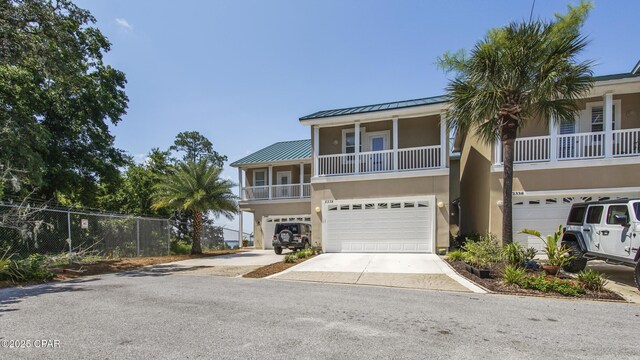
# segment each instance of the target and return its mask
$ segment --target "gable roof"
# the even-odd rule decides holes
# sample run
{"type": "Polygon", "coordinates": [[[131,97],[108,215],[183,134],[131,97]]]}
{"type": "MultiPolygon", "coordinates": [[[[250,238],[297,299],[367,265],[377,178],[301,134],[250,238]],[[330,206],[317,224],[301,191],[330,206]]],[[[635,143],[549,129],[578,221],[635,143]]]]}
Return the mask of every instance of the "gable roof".
{"type": "Polygon", "coordinates": [[[237,167],[241,165],[265,163],[294,160],[311,160],[311,139],[305,139],[303,140],[288,141],[278,142],[266,147],[232,163],[231,167],[237,167]]]}
{"type": "Polygon", "coordinates": [[[631,72],[631,73],[636,74],[640,74],[640,61],[638,61],[638,62],[634,67],[631,72]]]}
{"type": "Polygon", "coordinates": [[[389,110],[412,107],[443,103],[447,103],[447,96],[442,95],[438,96],[424,98],[391,102],[378,104],[359,106],[347,108],[328,110],[319,111],[309,115],[304,116],[299,119],[300,121],[305,120],[323,118],[327,117],[347,115],[389,110]]]}

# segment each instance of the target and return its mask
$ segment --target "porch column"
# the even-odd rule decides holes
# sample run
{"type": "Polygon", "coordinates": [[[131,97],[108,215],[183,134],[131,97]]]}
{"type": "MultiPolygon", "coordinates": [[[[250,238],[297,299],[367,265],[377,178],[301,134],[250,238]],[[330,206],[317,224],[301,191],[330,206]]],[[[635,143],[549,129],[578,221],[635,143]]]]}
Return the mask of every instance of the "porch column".
{"type": "Polygon", "coordinates": [[[392,124],[393,148],[393,170],[397,172],[398,170],[398,120],[398,116],[394,116],[392,120],[392,124]]]}
{"type": "Polygon", "coordinates": [[[355,168],[354,171],[357,175],[360,171],[360,160],[359,156],[360,150],[360,122],[356,120],[355,125],[355,131],[354,135],[355,139],[355,146],[354,153],[355,159],[354,164],[355,168]]]}
{"type": "Polygon", "coordinates": [[[440,131],[440,142],[441,146],[440,153],[440,167],[445,169],[446,165],[446,161],[448,152],[447,141],[447,129],[446,116],[446,112],[441,112],[440,131]]]}
{"type": "Polygon", "coordinates": [[[313,127],[313,172],[314,176],[318,176],[319,172],[318,163],[319,163],[318,159],[319,153],[319,129],[317,125],[313,127]]]}
{"type": "Polygon", "coordinates": [[[502,164],[502,143],[499,138],[498,140],[497,138],[495,145],[495,159],[494,163],[495,165],[499,165],[502,164]]]}
{"type": "Polygon", "coordinates": [[[243,212],[244,211],[240,210],[238,216],[239,220],[238,235],[238,239],[239,243],[238,247],[239,249],[242,248],[243,242],[243,212]]]}
{"type": "Polygon", "coordinates": [[[304,187],[303,183],[304,179],[304,163],[302,163],[298,166],[300,166],[299,175],[299,182],[300,196],[298,197],[303,198],[304,196],[304,187]]]}
{"type": "Polygon", "coordinates": [[[550,142],[550,146],[549,153],[550,161],[554,162],[557,161],[557,154],[558,150],[557,141],[557,136],[559,132],[559,126],[558,121],[552,115],[549,120],[550,142]]]}
{"type": "Polygon", "coordinates": [[[272,174],[273,166],[271,165],[269,165],[268,170],[268,178],[269,178],[267,183],[268,185],[268,194],[270,201],[272,198],[272,178],[273,178],[272,174]]]}
{"type": "Polygon", "coordinates": [[[239,175],[238,188],[239,193],[238,195],[240,200],[246,200],[246,198],[243,189],[243,170],[240,168],[238,168],[238,177],[239,175]]]}
{"type": "Polygon", "coordinates": [[[604,94],[604,126],[605,130],[604,149],[604,153],[606,158],[611,158],[613,154],[613,93],[609,92],[609,93],[604,94]]]}

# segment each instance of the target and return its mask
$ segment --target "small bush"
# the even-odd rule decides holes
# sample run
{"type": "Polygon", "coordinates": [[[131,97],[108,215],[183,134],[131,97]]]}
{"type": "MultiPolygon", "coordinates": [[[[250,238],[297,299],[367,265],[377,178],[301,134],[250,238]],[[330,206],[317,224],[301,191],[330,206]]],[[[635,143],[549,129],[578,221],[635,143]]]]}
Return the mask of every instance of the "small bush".
{"type": "Polygon", "coordinates": [[[295,263],[297,258],[297,257],[296,253],[289,253],[291,254],[286,254],[284,258],[284,262],[287,263],[295,263]]]}
{"type": "Polygon", "coordinates": [[[606,276],[603,274],[593,270],[589,269],[581,271],[577,274],[578,280],[583,286],[585,288],[594,291],[603,291],[606,283],[607,283],[606,276]]]}
{"type": "Polygon", "coordinates": [[[507,265],[504,270],[502,280],[505,284],[509,285],[513,285],[520,286],[524,283],[526,279],[525,271],[522,267],[514,265],[507,265]]]}
{"type": "Polygon", "coordinates": [[[451,261],[464,261],[466,256],[464,252],[460,250],[455,250],[447,253],[446,258],[451,261]]]}
{"type": "Polygon", "coordinates": [[[524,254],[525,257],[525,261],[534,259],[538,252],[538,250],[533,247],[530,247],[526,249],[524,254]]]}
{"type": "Polygon", "coordinates": [[[525,276],[523,282],[520,286],[525,288],[537,290],[544,292],[555,292],[566,296],[581,297],[585,292],[583,287],[573,281],[560,279],[556,277],[539,275],[540,276],[525,276]]]}
{"type": "Polygon", "coordinates": [[[55,274],[50,271],[47,266],[47,259],[45,256],[38,254],[33,254],[26,259],[20,260],[13,260],[3,259],[0,265],[0,280],[9,280],[15,282],[19,282],[33,280],[49,280],[54,278],[55,274]]]}
{"type": "Polygon", "coordinates": [[[176,241],[172,241],[171,244],[171,253],[175,255],[187,255],[191,253],[191,245],[182,240],[178,240],[176,241]]]}
{"type": "Polygon", "coordinates": [[[504,245],[502,249],[502,257],[505,262],[509,265],[513,266],[522,267],[525,261],[525,251],[524,247],[517,243],[509,243],[511,244],[504,245]]]}
{"type": "Polygon", "coordinates": [[[468,242],[463,246],[466,253],[465,261],[469,262],[472,265],[482,268],[487,268],[496,263],[500,262],[502,259],[502,250],[495,236],[491,234],[487,234],[481,237],[481,240],[474,242],[468,242]]]}

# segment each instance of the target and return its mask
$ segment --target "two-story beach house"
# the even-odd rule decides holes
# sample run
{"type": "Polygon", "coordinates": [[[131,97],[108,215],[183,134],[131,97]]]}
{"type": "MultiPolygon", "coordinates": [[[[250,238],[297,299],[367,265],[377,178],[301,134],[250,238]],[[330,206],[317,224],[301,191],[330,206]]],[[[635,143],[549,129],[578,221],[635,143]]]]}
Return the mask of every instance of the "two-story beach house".
{"type": "MultiPolygon", "coordinates": [[[[502,161],[501,146],[481,143],[473,133],[454,139],[458,155],[450,156],[449,146],[453,144],[443,120],[448,106],[445,96],[315,112],[299,119],[301,124],[310,127],[311,139],[276,143],[233,163],[239,170],[240,210],[253,213],[256,247],[270,249],[275,223],[282,221],[299,221],[312,223],[313,245],[321,245],[326,252],[433,252],[448,247],[450,234],[475,232],[500,234],[502,223],[502,161]]],[[[524,228],[537,229],[545,234],[551,233],[565,221],[572,203],[614,197],[640,197],[640,63],[629,73],[596,77],[595,86],[589,95],[579,102],[580,116],[572,122],[557,122],[553,119],[542,119],[528,123],[520,132],[516,144],[514,180],[514,225],[516,240],[530,246],[541,246],[535,239],[516,232],[524,228]]]]}

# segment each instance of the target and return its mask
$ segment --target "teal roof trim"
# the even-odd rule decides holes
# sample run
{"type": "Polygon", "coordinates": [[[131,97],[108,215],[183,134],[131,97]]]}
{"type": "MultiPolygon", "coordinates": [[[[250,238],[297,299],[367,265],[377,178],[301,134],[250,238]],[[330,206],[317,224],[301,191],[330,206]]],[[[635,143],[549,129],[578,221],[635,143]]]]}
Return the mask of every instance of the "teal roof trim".
{"type": "Polygon", "coordinates": [[[595,76],[594,79],[597,83],[599,81],[620,80],[618,79],[633,78],[640,77],[640,74],[626,73],[622,73],[620,74],[613,74],[609,75],[595,76]]]}
{"type": "Polygon", "coordinates": [[[304,139],[306,140],[301,140],[278,142],[255,152],[243,158],[232,163],[231,166],[236,167],[243,165],[284,161],[297,160],[311,160],[311,139],[304,139]]]}
{"type": "Polygon", "coordinates": [[[347,115],[366,113],[389,110],[420,106],[443,103],[447,103],[447,97],[443,95],[441,96],[437,96],[425,98],[392,102],[347,108],[321,111],[302,117],[298,120],[305,120],[347,115]]]}

